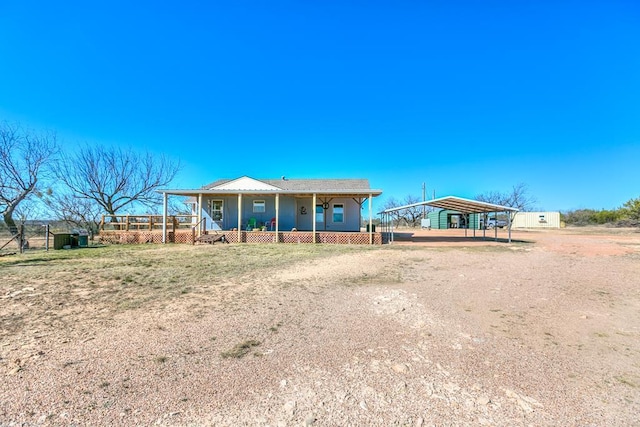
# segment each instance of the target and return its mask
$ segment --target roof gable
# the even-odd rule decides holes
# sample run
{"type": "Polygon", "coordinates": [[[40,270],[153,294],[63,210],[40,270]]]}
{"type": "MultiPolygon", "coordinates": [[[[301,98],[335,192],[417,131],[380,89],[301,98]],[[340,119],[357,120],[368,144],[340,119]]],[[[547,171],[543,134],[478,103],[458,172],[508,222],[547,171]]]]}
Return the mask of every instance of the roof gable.
{"type": "Polygon", "coordinates": [[[244,191],[260,190],[265,191],[273,190],[274,191],[281,190],[281,188],[271,185],[265,182],[261,181],[245,176],[234,180],[225,182],[216,186],[209,187],[208,189],[213,190],[221,190],[244,191]]]}

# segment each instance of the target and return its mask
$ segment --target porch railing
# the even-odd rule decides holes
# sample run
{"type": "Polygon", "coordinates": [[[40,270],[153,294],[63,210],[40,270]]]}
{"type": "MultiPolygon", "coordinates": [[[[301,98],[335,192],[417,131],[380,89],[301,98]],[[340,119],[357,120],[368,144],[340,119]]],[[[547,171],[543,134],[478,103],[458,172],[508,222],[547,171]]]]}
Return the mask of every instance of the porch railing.
{"type": "MultiPolygon", "coordinates": [[[[105,231],[123,231],[162,230],[163,222],[163,215],[102,215],[98,230],[105,231]]],[[[197,216],[193,215],[172,215],[167,217],[167,228],[172,230],[181,229],[187,229],[193,227],[197,216]]]]}

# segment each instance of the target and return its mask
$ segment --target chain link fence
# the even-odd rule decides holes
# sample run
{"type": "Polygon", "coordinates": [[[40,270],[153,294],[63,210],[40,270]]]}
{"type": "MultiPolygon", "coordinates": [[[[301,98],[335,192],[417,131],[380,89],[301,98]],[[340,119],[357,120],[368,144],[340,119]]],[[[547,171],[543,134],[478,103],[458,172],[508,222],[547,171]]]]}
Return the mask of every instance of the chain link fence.
{"type": "Polygon", "coordinates": [[[28,250],[45,250],[46,248],[53,249],[53,234],[58,233],[69,233],[75,231],[72,227],[62,222],[46,221],[30,221],[23,223],[19,223],[16,229],[10,230],[5,223],[0,222],[0,256],[28,250]]]}

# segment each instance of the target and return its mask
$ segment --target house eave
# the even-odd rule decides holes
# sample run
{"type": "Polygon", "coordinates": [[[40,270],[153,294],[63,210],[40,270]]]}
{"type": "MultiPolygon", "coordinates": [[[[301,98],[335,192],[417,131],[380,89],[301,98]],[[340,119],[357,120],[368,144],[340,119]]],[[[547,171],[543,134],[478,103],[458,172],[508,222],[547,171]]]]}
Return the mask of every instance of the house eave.
{"type": "Polygon", "coordinates": [[[196,190],[192,189],[161,189],[156,191],[162,194],[178,196],[219,195],[236,195],[240,194],[247,195],[274,195],[278,194],[283,195],[303,196],[322,195],[327,195],[349,197],[366,197],[370,196],[375,197],[382,195],[382,190],[376,189],[362,189],[352,190],[348,189],[338,190],[252,190],[210,190],[200,189],[196,190]]]}

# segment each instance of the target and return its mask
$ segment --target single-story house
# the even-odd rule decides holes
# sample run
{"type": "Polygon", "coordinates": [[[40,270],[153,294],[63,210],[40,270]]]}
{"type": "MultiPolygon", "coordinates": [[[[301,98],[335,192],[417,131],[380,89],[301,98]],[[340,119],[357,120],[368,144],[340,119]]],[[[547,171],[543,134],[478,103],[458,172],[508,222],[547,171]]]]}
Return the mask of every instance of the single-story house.
{"type": "MultiPolygon", "coordinates": [[[[292,239],[299,241],[305,231],[309,236],[302,241],[316,242],[332,240],[327,233],[343,233],[342,237],[334,241],[351,241],[352,236],[345,237],[345,233],[368,234],[367,243],[371,243],[375,240],[381,240],[380,236],[374,239],[372,222],[373,216],[372,199],[380,195],[383,191],[371,188],[367,179],[290,179],[283,177],[279,179],[256,179],[246,176],[233,179],[220,179],[198,189],[172,189],[158,190],[163,194],[164,206],[163,215],[166,219],[167,196],[187,196],[194,216],[194,224],[200,233],[227,232],[229,240],[240,242],[255,241],[288,241],[292,239]],[[370,225],[368,233],[360,233],[364,219],[370,225]],[[368,212],[363,214],[363,204],[368,201],[368,212]],[[280,233],[298,233],[293,237],[280,233]],[[264,234],[249,234],[257,232],[264,234]]],[[[166,241],[166,225],[163,229],[163,241],[166,241]]]]}

